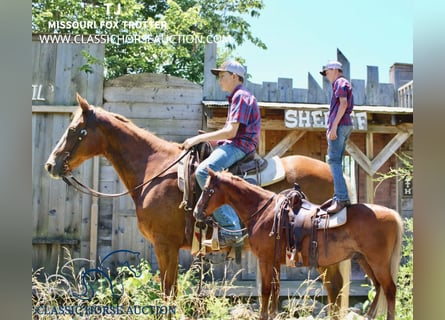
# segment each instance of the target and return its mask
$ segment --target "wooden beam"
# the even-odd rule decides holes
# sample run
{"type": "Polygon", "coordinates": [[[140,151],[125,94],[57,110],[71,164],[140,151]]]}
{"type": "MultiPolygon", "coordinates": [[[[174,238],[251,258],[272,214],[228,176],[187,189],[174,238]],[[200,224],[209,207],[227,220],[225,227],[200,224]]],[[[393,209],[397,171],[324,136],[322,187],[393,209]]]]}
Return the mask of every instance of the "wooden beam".
{"type": "Polygon", "coordinates": [[[64,106],[58,105],[60,106],[51,105],[53,106],[43,105],[32,105],[32,113],[71,113],[75,111],[78,107],[79,106],[64,106]]]}
{"type": "Polygon", "coordinates": [[[385,146],[375,158],[373,159],[371,167],[371,171],[375,173],[399,148],[410,136],[412,134],[409,132],[399,132],[399,133],[395,135],[389,143],[385,145],[385,146]]]}
{"type": "Polygon", "coordinates": [[[303,137],[306,132],[302,131],[294,130],[289,133],[266,155],[266,158],[271,158],[278,155],[280,157],[302,137],[303,137]]]}
{"type": "Polygon", "coordinates": [[[372,175],[371,168],[371,162],[365,154],[350,140],[349,139],[346,146],[346,150],[354,159],[367,174],[372,175]]]}
{"type": "Polygon", "coordinates": [[[260,139],[259,143],[258,150],[259,155],[263,157],[265,155],[266,151],[266,130],[261,130],[260,133],[260,139]]]}
{"type": "MultiPolygon", "coordinates": [[[[395,134],[401,131],[405,131],[412,132],[413,123],[403,123],[397,126],[387,125],[374,125],[368,124],[367,132],[391,134],[395,134]]],[[[284,124],[284,120],[280,119],[268,119],[264,117],[262,119],[261,126],[262,130],[280,130],[293,131],[297,128],[286,128],[284,124]]],[[[212,128],[217,129],[223,127],[226,121],[226,117],[214,117],[206,119],[208,120],[206,121],[208,128],[212,128]]],[[[301,130],[309,131],[314,132],[326,131],[326,128],[322,127],[320,128],[301,128],[301,130]]],[[[358,131],[354,130],[353,132],[367,133],[365,131],[358,131]]]]}
{"type": "Polygon", "coordinates": [[[375,172],[372,171],[372,164],[372,160],[374,156],[374,144],[373,137],[374,137],[372,132],[367,132],[366,135],[366,154],[367,158],[371,161],[370,173],[367,173],[366,178],[365,176],[366,192],[366,198],[365,202],[368,203],[374,203],[374,185],[373,176],[375,172]]]}

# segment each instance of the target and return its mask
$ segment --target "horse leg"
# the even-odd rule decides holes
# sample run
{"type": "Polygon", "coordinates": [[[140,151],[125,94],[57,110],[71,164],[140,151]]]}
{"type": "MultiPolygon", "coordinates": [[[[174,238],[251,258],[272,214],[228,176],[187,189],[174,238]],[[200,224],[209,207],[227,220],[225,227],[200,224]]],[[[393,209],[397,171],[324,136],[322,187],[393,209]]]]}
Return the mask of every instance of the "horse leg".
{"type": "Polygon", "coordinates": [[[270,261],[259,261],[259,266],[261,277],[261,299],[260,316],[260,320],[268,320],[268,308],[271,291],[272,287],[273,277],[273,263],[270,261]]]}
{"type": "Polygon", "coordinates": [[[377,303],[379,298],[380,292],[380,286],[371,267],[368,263],[364,258],[365,257],[361,256],[356,259],[359,264],[364,272],[365,272],[370,279],[374,287],[376,293],[374,298],[366,314],[368,317],[373,318],[376,316],[377,309],[377,303]]]}
{"type": "Polygon", "coordinates": [[[340,319],[341,296],[340,293],[343,287],[343,279],[340,272],[338,264],[334,264],[327,267],[319,268],[319,272],[323,275],[323,283],[328,294],[329,309],[329,313],[333,319],[340,319]]]}
{"type": "Polygon", "coordinates": [[[177,248],[171,244],[155,244],[154,248],[160,271],[161,281],[162,281],[161,286],[166,298],[170,296],[176,296],[177,290],[176,286],[178,270],[178,266],[179,248],[177,248]]]}
{"type": "Polygon", "coordinates": [[[273,269],[272,287],[271,306],[270,316],[273,318],[278,314],[278,307],[280,288],[280,264],[277,264],[273,269]]]}

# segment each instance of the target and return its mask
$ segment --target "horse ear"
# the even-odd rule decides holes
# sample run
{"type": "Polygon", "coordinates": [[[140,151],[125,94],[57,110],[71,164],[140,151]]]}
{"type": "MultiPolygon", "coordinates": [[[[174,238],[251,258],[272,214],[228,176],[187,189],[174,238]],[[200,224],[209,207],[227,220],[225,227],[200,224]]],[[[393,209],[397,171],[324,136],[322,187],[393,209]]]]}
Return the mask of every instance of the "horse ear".
{"type": "Polygon", "coordinates": [[[88,104],[87,100],[80,96],[78,92],[77,94],[77,100],[80,106],[83,110],[84,111],[90,110],[91,108],[92,107],[88,104]]]}

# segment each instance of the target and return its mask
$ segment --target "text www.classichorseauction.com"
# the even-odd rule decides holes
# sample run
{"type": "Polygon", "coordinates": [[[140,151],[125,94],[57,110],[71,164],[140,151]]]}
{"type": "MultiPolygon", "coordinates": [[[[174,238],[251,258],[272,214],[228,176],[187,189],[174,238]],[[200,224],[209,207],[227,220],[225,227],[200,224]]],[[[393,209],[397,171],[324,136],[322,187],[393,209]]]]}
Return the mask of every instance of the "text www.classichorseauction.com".
{"type": "Polygon", "coordinates": [[[119,3],[112,11],[114,5],[110,3],[105,3],[104,8],[107,16],[114,16],[116,20],[102,20],[98,21],[91,20],[69,21],[48,21],[48,29],[58,31],[53,34],[39,34],[39,39],[40,43],[49,43],[104,44],[108,43],[115,44],[155,44],[159,45],[178,44],[191,44],[196,43],[200,44],[230,42],[233,40],[231,36],[191,34],[169,34],[165,32],[168,28],[167,22],[150,20],[144,21],[139,21],[117,20],[117,19],[123,11],[119,3]],[[126,30],[125,34],[81,34],[81,30],[126,30]],[[71,31],[70,34],[64,34],[64,30],[71,31]],[[71,34],[72,30],[76,31],[76,34],[71,34]]]}

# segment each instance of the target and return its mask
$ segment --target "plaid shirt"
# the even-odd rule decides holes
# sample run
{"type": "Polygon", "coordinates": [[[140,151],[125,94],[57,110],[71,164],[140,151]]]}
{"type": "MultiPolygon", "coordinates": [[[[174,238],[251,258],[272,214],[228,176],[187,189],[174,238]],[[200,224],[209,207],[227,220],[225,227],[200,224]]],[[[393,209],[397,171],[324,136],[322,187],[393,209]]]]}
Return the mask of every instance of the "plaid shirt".
{"type": "Polygon", "coordinates": [[[354,104],[353,99],[352,87],[350,83],[347,79],[341,76],[336,79],[332,85],[333,92],[330,105],[328,121],[328,128],[330,129],[333,122],[337,114],[340,103],[340,97],[347,97],[347,108],[345,112],[338,125],[352,125],[352,121],[350,115],[353,109],[354,104]]]}
{"type": "Polygon", "coordinates": [[[261,126],[261,120],[259,108],[255,97],[241,85],[238,85],[228,98],[229,104],[228,115],[226,120],[226,124],[231,123],[239,123],[239,127],[236,135],[233,139],[224,141],[224,143],[232,143],[247,154],[255,150],[259,143],[259,138],[261,126]]]}

